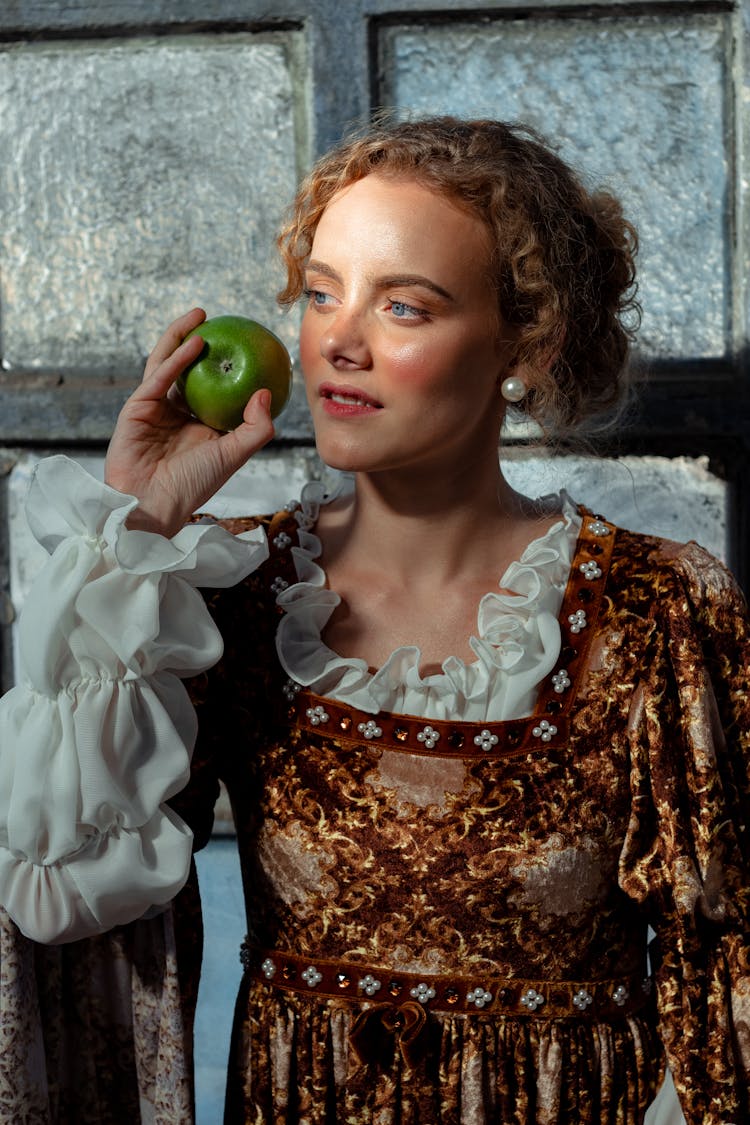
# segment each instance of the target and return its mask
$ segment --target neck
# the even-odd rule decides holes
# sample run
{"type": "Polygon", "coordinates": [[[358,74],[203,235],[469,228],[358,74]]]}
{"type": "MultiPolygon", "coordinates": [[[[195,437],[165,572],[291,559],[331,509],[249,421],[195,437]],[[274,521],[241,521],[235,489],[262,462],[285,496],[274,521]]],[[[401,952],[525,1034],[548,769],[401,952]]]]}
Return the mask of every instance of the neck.
{"type": "Polygon", "coordinates": [[[397,580],[412,581],[427,576],[437,583],[454,580],[474,568],[484,566],[488,559],[497,555],[498,538],[510,538],[530,515],[528,502],[511,488],[502,474],[495,455],[484,467],[474,465],[437,478],[432,471],[421,476],[413,471],[393,473],[357,474],[354,500],[331,543],[340,563],[367,569],[369,564],[397,580]]]}

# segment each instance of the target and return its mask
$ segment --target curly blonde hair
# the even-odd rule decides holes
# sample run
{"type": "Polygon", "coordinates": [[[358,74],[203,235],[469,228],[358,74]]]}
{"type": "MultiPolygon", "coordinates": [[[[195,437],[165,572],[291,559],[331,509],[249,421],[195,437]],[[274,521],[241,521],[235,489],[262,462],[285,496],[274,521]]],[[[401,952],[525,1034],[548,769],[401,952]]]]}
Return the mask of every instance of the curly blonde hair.
{"type": "Polygon", "coordinates": [[[372,173],[413,180],[437,191],[478,218],[490,230],[492,245],[491,272],[501,318],[517,329],[513,363],[521,369],[530,391],[518,408],[539,423],[546,435],[562,438],[611,410],[623,400],[630,346],[640,319],[635,280],[636,230],[623,216],[618,199],[606,192],[589,193],[573,170],[529,127],[490,120],[466,121],[449,116],[374,125],[362,135],[349,139],[320,159],[301,185],[277,242],[287,270],[287,284],[277,298],[285,306],[297,300],[304,289],[304,270],[320,218],[336,192],[372,173]]]}

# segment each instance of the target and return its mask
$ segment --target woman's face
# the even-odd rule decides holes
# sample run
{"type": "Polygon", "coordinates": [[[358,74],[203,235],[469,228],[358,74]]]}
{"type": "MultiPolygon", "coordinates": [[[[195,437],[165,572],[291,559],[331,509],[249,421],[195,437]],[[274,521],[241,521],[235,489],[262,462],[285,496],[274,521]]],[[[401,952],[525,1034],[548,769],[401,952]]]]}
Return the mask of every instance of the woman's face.
{"type": "Polygon", "coordinates": [[[411,468],[467,468],[496,447],[503,407],[497,381],[506,375],[511,333],[499,322],[496,298],[489,281],[490,238],[484,225],[445,197],[417,183],[372,174],[340,191],[326,208],[317,227],[306,272],[307,303],[301,328],[301,361],[319,452],[325,463],[342,470],[372,472],[411,468]]]}

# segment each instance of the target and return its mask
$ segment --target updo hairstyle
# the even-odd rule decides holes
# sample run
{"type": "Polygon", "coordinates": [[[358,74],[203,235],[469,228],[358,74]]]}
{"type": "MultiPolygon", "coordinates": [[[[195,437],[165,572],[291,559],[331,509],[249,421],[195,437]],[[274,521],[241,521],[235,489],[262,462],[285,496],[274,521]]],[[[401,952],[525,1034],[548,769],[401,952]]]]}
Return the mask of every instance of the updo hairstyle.
{"type": "Polygon", "coordinates": [[[464,121],[449,116],[376,125],[322,157],[301,185],[277,244],[287,269],[287,285],[279,295],[280,304],[291,305],[304,291],[304,272],[318,222],[336,192],[372,173],[415,181],[442,194],[486,224],[492,239],[491,278],[502,320],[518,329],[513,362],[528,385],[528,393],[518,408],[541,425],[546,437],[561,439],[612,411],[622,398],[630,343],[638,326],[640,309],[635,296],[636,231],[623,216],[619,202],[610,193],[589,193],[574,172],[528,127],[489,120],[464,121]]]}

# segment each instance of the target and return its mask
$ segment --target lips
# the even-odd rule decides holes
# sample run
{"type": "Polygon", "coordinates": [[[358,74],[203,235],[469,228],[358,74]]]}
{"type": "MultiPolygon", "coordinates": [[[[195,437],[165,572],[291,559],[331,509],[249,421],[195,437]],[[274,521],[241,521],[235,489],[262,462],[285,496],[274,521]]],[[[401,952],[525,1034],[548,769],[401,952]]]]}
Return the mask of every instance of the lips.
{"type": "Polygon", "coordinates": [[[355,411],[360,410],[377,410],[382,409],[382,404],[360,389],[347,385],[336,385],[324,382],[319,389],[319,394],[329,408],[355,411]]]}

